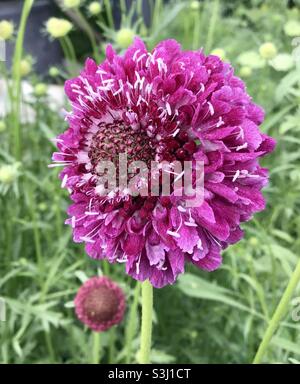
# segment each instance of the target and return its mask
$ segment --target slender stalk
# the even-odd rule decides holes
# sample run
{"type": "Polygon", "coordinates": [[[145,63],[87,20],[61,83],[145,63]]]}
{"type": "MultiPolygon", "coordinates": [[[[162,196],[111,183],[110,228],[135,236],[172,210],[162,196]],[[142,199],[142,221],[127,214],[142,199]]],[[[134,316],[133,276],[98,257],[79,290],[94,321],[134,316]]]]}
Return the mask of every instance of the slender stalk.
{"type": "Polygon", "coordinates": [[[109,26],[110,28],[114,29],[113,13],[111,3],[109,0],[104,0],[104,1],[106,12],[107,17],[109,26]]]}
{"type": "Polygon", "coordinates": [[[213,44],[213,40],[216,26],[218,18],[219,10],[219,0],[214,0],[214,2],[212,8],[212,13],[208,31],[206,43],[205,48],[207,53],[209,53],[211,49],[213,44]]]}
{"type": "Polygon", "coordinates": [[[27,21],[29,15],[34,2],[34,0],[25,0],[22,12],[20,24],[17,37],[13,59],[12,78],[13,84],[13,88],[12,113],[12,118],[14,129],[14,154],[17,160],[21,160],[21,140],[20,117],[20,112],[21,90],[21,80],[20,65],[23,53],[23,45],[25,32],[27,21]]]}
{"type": "Polygon", "coordinates": [[[141,342],[139,359],[141,364],[149,364],[150,362],[151,343],[152,331],[152,324],[153,302],[153,288],[148,280],[142,283],[142,313],[141,336],[141,342]]]}
{"type": "Polygon", "coordinates": [[[300,280],[300,261],[299,261],[290,279],[286,289],[282,296],[280,301],[278,305],[266,330],[257,352],[253,361],[253,364],[257,364],[261,363],[263,357],[268,347],[272,337],[279,325],[280,321],[286,312],[294,291],[298,284],[300,280]]]}
{"type": "Polygon", "coordinates": [[[99,332],[93,332],[93,341],[92,358],[92,364],[99,364],[100,362],[100,353],[101,341],[101,337],[99,332]]]}
{"type": "Polygon", "coordinates": [[[72,43],[69,37],[67,36],[65,36],[59,39],[59,40],[65,57],[69,63],[70,68],[69,71],[69,72],[71,76],[75,76],[76,74],[76,56],[74,48],[72,43]]]}
{"type": "Polygon", "coordinates": [[[76,55],[75,50],[71,41],[68,35],[64,36],[63,38],[66,44],[67,48],[69,52],[70,58],[75,64],[77,60],[76,59],[76,55]]]}
{"type": "Polygon", "coordinates": [[[192,43],[193,49],[199,49],[200,27],[200,16],[199,12],[195,12],[193,16],[194,20],[193,19],[194,24],[193,37],[193,41],[192,43]]]}
{"type": "Polygon", "coordinates": [[[87,34],[91,44],[93,52],[94,59],[98,61],[100,60],[97,44],[94,33],[93,29],[91,28],[89,23],[86,19],[84,15],[81,13],[79,9],[75,9],[75,12],[82,25],[83,28],[87,34]]]}
{"type": "Polygon", "coordinates": [[[125,363],[128,364],[131,362],[132,352],[132,343],[135,333],[137,326],[137,311],[139,299],[140,289],[140,283],[137,282],[135,287],[133,301],[131,305],[130,310],[128,322],[125,335],[125,342],[126,354],[125,363]]]}
{"type": "Polygon", "coordinates": [[[42,251],[40,232],[37,223],[36,211],[37,209],[35,205],[32,187],[28,183],[27,185],[29,209],[30,210],[31,218],[33,226],[33,233],[35,250],[39,274],[40,283],[42,284],[43,280],[44,270],[44,261],[42,251]]]}
{"type": "Polygon", "coordinates": [[[116,331],[115,327],[112,327],[109,332],[109,349],[108,353],[109,357],[109,363],[112,364],[114,363],[115,357],[115,347],[116,335],[116,331]]]}

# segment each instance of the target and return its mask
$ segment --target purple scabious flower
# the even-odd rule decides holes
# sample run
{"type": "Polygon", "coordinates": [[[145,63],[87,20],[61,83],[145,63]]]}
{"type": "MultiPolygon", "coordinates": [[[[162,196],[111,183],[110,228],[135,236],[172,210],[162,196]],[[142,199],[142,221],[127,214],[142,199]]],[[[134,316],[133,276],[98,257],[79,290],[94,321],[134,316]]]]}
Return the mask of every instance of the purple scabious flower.
{"type": "Polygon", "coordinates": [[[86,281],[79,289],[74,301],[76,314],[80,321],[96,332],[102,332],[121,322],[123,318],[125,310],[125,297],[121,288],[108,277],[93,277],[86,281]]]}
{"type": "Polygon", "coordinates": [[[254,213],[264,209],[265,203],[261,190],[268,182],[268,170],[259,166],[258,160],[274,149],[275,141],[258,130],[265,116],[262,108],[253,103],[246,91],[244,83],[234,75],[233,67],[213,55],[205,56],[202,51],[182,51],[180,45],[174,40],[166,40],[157,45],[152,52],[148,52],[143,42],[136,37],[134,44],[121,56],[117,55],[109,44],[106,53],[106,60],[99,65],[89,58],[79,77],[66,81],[65,90],[73,109],[67,116],[69,128],[57,138],[58,151],[53,156],[55,164],[65,166],[60,175],[63,186],[68,188],[73,203],[68,210],[70,217],[66,222],[72,225],[74,242],[85,242],[88,255],[93,258],[125,263],[127,273],[137,280],[149,279],[154,287],[161,287],[174,282],[179,274],[184,272],[185,262],[189,262],[206,271],[214,271],[222,262],[221,251],[244,236],[239,224],[250,219],[254,213]],[[126,152],[131,159],[148,163],[151,159],[161,161],[173,161],[196,160],[204,162],[204,201],[200,206],[187,208],[185,197],[163,196],[128,196],[117,192],[103,197],[98,184],[97,163],[102,160],[109,160],[116,164],[118,153],[126,152]]]}

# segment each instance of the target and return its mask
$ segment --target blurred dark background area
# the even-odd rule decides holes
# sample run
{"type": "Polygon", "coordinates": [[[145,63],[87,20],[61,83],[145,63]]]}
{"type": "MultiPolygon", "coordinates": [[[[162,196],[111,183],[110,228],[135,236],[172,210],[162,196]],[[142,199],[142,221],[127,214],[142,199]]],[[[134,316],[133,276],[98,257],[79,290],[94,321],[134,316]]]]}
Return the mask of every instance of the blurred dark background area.
{"type": "MultiPolygon", "coordinates": [[[[63,58],[63,54],[60,45],[58,41],[50,41],[45,31],[45,23],[51,17],[60,17],[69,19],[70,14],[65,14],[60,8],[55,0],[35,0],[34,5],[30,14],[26,30],[24,45],[24,55],[31,55],[34,60],[34,67],[36,72],[41,75],[47,74],[49,67],[54,65],[58,66],[62,64],[63,58]]],[[[0,20],[6,19],[13,22],[16,28],[18,27],[24,1],[22,0],[0,0],[0,20]]],[[[83,58],[88,56],[91,50],[90,44],[85,34],[76,26],[70,35],[74,44],[78,58],[83,58]]],[[[121,18],[119,6],[119,0],[111,1],[113,8],[113,12],[115,27],[118,30],[121,18]]],[[[146,25],[150,23],[150,11],[149,0],[143,0],[143,12],[146,25]]],[[[11,41],[7,43],[7,68],[11,66],[12,55],[15,44],[11,41]]],[[[93,19],[90,19],[91,26],[98,32],[101,38],[101,32],[100,28],[93,19]]],[[[134,0],[126,0],[126,4],[128,9],[134,0]]],[[[82,9],[85,11],[84,6],[84,1],[82,9]]]]}

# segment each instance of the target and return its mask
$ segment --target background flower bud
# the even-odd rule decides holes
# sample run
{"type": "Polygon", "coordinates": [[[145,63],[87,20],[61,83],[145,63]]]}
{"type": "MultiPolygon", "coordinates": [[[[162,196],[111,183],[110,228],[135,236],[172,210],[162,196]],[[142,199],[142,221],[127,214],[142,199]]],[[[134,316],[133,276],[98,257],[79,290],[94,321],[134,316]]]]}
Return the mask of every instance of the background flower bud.
{"type": "Polygon", "coordinates": [[[96,1],[95,1],[91,3],[90,3],[88,7],[88,9],[91,15],[97,15],[101,12],[102,8],[100,3],[96,1]]]}
{"type": "Polygon", "coordinates": [[[63,0],[63,6],[68,9],[77,8],[81,5],[81,0],[63,0]]]}
{"type": "Polygon", "coordinates": [[[46,29],[49,34],[52,38],[60,38],[66,36],[71,30],[73,26],[72,25],[69,21],[65,19],[61,19],[52,17],[47,21],[46,25],[46,29]]]}
{"type": "Polygon", "coordinates": [[[271,42],[267,42],[263,44],[262,44],[259,49],[259,54],[260,52],[261,57],[267,60],[273,59],[276,55],[277,53],[277,49],[273,43],[271,42]]]}
{"type": "Polygon", "coordinates": [[[21,77],[25,77],[26,76],[31,72],[32,68],[32,63],[27,59],[22,59],[20,63],[20,71],[21,77]]]}
{"type": "Polygon", "coordinates": [[[128,28],[123,28],[119,30],[116,35],[116,42],[120,48],[127,48],[133,41],[135,35],[134,31],[128,28]]]}
{"type": "Polygon", "coordinates": [[[0,39],[7,40],[11,38],[12,38],[14,31],[14,26],[12,22],[6,20],[2,20],[1,22],[0,20],[0,39]]]}

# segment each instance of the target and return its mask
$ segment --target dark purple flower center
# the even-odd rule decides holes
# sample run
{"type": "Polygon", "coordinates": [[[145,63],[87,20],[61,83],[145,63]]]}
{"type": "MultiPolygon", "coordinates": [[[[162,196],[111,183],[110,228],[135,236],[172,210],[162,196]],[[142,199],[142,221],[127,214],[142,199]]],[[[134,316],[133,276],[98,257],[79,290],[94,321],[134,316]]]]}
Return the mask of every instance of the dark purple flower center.
{"type": "Polygon", "coordinates": [[[92,321],[94,321],[99,323],[109,321],[113,319],[117,313],[119,305],[119,301],[118,297],[114,291],[105,286],[101,286],[94,289],[89,293],[84,302],[84,310],[88,318],[92,321]]]}
{"type": "Polygon", "coordinates": [[[108,124],[100,123],[98,132],[93,135],[92,144],[90,148],[89,155],[93,167],[96,167],[99,161],[111,161],[118,169],[119,154],[123,154],[127,153],[128,165],[133,161],[142,161],[146,163],[149,168],[152,160],[153,162],[155,158],[155,146],[153,141],[148,137],[146,133],[140,130],[136,131],[129,127],[125,126],[122,121],[117,121],[108,124]]]}

